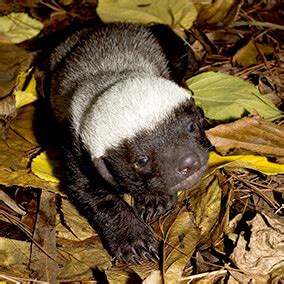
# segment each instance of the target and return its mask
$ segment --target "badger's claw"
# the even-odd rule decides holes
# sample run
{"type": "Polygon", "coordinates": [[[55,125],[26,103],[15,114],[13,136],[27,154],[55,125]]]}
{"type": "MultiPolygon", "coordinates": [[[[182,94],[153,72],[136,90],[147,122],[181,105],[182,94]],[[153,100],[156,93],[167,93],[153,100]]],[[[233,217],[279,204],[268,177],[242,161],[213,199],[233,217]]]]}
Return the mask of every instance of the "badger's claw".
{"type": "Polygon", "coordinates": [[[156,219],[171,209],[174,205],[176,200],[176,196],[174,195],[162,194],[164,195],[149,195],[149,194],[144,196],[136,198],[135,200],[135,204],[137,212],[140,217],[147,222],[151,220],[155,220],[156,219]]]}
{"type": "Polygon", "coordinates": [[[130,231],[125,232],[121,232],[120,237],[114,242],[109,243],[110,251],[113,256],[114,256],[114,260],[122,261],[128,264],[142,264],[144,260],[149,260],[155,262],[159,261],[158,252],[158,243],[150,229],[141,221],[140,224],[136,224],[130,227],[130,231]]]}

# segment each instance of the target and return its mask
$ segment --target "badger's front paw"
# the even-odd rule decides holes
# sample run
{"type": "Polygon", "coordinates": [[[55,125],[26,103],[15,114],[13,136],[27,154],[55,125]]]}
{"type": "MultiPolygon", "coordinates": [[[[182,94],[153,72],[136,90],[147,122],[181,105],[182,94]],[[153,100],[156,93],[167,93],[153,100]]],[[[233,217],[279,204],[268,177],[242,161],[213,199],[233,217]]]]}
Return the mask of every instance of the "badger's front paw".
{"type": "Polygon", "coordinates": [[[119,260],[123,261],[127,263],[136,263],[141,264],[145,260],[149,260],[155,262],[159,260],[158,251],[158,243],[153,234],[147,226],[143,223],[139,221],[135,224],[127,226],[127,230],[121,231],[119,236],[117,236],[116,240],[108,243],[112,254],[115,260],[119,260]]]}
{"type": "Polygon", "coordinates": [[[168,211],[175,205],[176,199],[176,195],[165,194],[163,193],[159,194],[157,192],[154,196],[149,194],[135,198],[135,203],[136,209],[140,217],[147,222],[151,220],[155,220],[156,219],[168,211]]]}

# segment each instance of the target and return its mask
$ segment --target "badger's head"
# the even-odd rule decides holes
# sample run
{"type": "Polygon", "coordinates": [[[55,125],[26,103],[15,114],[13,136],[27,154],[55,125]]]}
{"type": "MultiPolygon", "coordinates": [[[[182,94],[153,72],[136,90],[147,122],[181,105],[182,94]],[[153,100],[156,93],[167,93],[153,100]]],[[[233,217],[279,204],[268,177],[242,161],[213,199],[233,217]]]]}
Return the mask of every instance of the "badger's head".
{"type": "Polygon", "coordinates": [[[189,92],[170,81],[163,78],[146,76],[130,77],[115,84],[91,101],[87,108],[79,112],[74,111],[73,116],[77,122],[76,130],[91,155],[94,164],[100,173],[107,181],[126,193],[157,191],[174,194],[180,190],[187,190],[199,182],[207,166],[208,152],[209,143],[205,136],[202,124],[202,117],[194,104],[189,92]]]}

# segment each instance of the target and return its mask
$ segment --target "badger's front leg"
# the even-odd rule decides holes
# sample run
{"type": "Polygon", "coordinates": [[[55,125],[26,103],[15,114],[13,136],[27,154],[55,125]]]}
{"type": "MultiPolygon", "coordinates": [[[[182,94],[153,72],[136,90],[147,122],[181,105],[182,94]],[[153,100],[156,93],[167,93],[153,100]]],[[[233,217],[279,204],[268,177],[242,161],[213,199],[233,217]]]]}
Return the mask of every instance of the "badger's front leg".
{"type": "Polygon", "coordinates": [[[164,214],[172,208],[174,207],[176,200],[176,194],[169,194],[162,191],[158,191],[152,192],[151,191],[144,194],[139,195],[134,197],[135,205],[138,214],[141,218],[147,222],[151,220],[154,220],[164,214]]]}
{"type": "Polygon", "coordinates": [[[76,157],[65,149],[65,153],[67,157],[66,171],[67,177],[66,183],[69,197],[76,206],[80,213],[86,217],[91,225],[99,232],[103,243],[113,257],[118,260],[122,260],[128,263],[138,263],[143,261],[143,259],[158,260],[157,246],[158,246],[153,234],[147,225],[137,218],[132,208],[122,199],[117,195],[106,188],[99,187],[88,176],[88,174],[84,173],[76,162],[76,157]]]}

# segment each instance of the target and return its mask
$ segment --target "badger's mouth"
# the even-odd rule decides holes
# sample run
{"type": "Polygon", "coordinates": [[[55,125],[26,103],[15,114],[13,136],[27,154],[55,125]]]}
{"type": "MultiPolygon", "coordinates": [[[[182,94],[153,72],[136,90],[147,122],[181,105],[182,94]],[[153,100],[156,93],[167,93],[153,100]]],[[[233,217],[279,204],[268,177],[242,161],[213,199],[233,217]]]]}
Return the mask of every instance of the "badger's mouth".
{"type": "Polygon", "coordinates": [[[176,192],[189,189],[191,188],[200,182],[207,168],[207,165],[204,165],[197,171],[178,184],[174,186],[169,189],[173,192],[176,192]]]}

